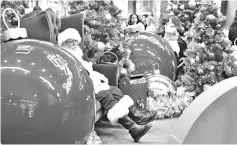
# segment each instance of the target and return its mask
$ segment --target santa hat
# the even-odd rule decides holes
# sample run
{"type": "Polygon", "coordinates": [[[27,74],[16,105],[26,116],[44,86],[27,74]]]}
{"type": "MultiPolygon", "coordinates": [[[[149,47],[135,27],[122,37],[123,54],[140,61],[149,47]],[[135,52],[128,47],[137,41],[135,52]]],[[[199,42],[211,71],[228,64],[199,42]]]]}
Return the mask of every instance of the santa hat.
{"type": "Polygon", "coordinates": [[[64,42],[69,39],[73,39],[78,41],[80,44],[81,40],[81,37],[79,33],[76,29],[72,28],[68,28],[63,31],[64,32],[59,33],[58,38],[58,45],[61,46],[63,42],[64,42]]]}

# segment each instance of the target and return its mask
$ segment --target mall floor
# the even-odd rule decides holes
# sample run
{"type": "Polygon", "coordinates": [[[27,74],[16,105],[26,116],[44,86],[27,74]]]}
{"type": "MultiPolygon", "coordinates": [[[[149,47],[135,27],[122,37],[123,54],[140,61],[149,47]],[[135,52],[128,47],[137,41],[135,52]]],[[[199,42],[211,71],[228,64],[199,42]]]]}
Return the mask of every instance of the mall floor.
{"type": "MultiPolygon", "coordinates": [[[[103,144],[131,144],[135,143],[131,137],[127,130],[122,127],[123,126],[118,125],[114,126],[105,121],[99,123],[98,124],[97,122],[95,130],[100,137],[103,144]]],[[[146,135],[142,137],[139,143],[136,143],[137,144],[163,144],[167,143],[169,134],[169,129],[171,125],[171,124],[176,123],[174,122],[178,119],[166,119],[164,120],[158,120],[151,122],[152,126],[152,127],[146,135]]]]}

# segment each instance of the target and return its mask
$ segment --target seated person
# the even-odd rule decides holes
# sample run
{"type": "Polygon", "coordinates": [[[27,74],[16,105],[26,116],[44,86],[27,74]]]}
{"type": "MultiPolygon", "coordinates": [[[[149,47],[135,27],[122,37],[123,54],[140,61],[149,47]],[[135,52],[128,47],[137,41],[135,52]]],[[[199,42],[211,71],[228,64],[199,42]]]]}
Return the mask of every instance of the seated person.
{"type": "Polygon", "coordinates": [[[88,72],[90,77],[92,80],[94,86],[94,90],[96,95],[96,100],[100,102],[102,106],[107,113],[107,117],[109,121],[113,124],[117,122],[127,129],[128,129],[130,134],[136,143],[138,142],[142,136],[143,136],[148,132],[151,127],[148,123],[153,120],[157,117],[155,112],[148,114],[144,114],[139,111],[135,106],[131,106],[134,102],[128,95],[124,95],[120,89],[114,86],[108,86],[108,79],[102,74],[93,70],[92,63],[87,61],[83,60],[82,56],[84,55],[82,48],[80,48],[79,44],[81,41],[80,35],[77,30],[72,28],[68,28],[62,32],[58,36],[58,44],[61,48],[66,50],[78,59],[84,67],[88,72]]]}
{"type": "Polygon", "coordinates": [[[140,32],[141,32],[145,30],[145,27],[141,20],[140,20],[138,15],[136,14],[131,14],[129,17],[128,25],[125,30],[127,33],[140,32]]]}

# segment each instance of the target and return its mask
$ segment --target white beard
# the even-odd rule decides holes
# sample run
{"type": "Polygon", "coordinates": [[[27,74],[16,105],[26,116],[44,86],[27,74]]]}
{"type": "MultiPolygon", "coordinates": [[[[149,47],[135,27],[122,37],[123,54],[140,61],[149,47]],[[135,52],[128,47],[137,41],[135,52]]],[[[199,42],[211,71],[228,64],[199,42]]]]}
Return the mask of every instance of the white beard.
{"type": "Polygon", "coordinates": [[[83,53],[81,49],[79,48],[75,50],[71,50],[67,49],[67,51],[73,55],[75,57],[77,57],[75,58],[79,61],[81,61],[84,54],[83,53]]]}

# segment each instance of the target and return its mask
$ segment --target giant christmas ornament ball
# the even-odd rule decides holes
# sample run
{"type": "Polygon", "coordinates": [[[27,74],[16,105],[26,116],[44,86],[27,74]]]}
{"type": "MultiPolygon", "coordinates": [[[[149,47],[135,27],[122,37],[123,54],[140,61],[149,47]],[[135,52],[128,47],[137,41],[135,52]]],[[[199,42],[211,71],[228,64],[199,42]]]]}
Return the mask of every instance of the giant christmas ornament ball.
{"type": "Polygon", "coordinates": [[[95,118],[95,100],[92,83],[86,71],[82,66],[72,55],[56,46],[51,43],[28,39],[10,41],[2,44],[1,45],[1,115],[2,143],[19,144],[65,144],[84,143],[93,129],[95,118]]]}
{"type": "Polygon", "coordinates": [[[132,72],[132,75],[148,73],[151,73],[153,70],[153,66],[154,64],[158,64],[161,75],[162,75],[166,76],[172,80],[174,80],[176,76],[177,64],[175,55],[172,49],[166,40],[159,36],[154,33],[142,32],[140,32],[136,37],[131,40],[127,48],[131,50],[131,53],[130,58],[135,65],[136,70],[132,72]]]}

